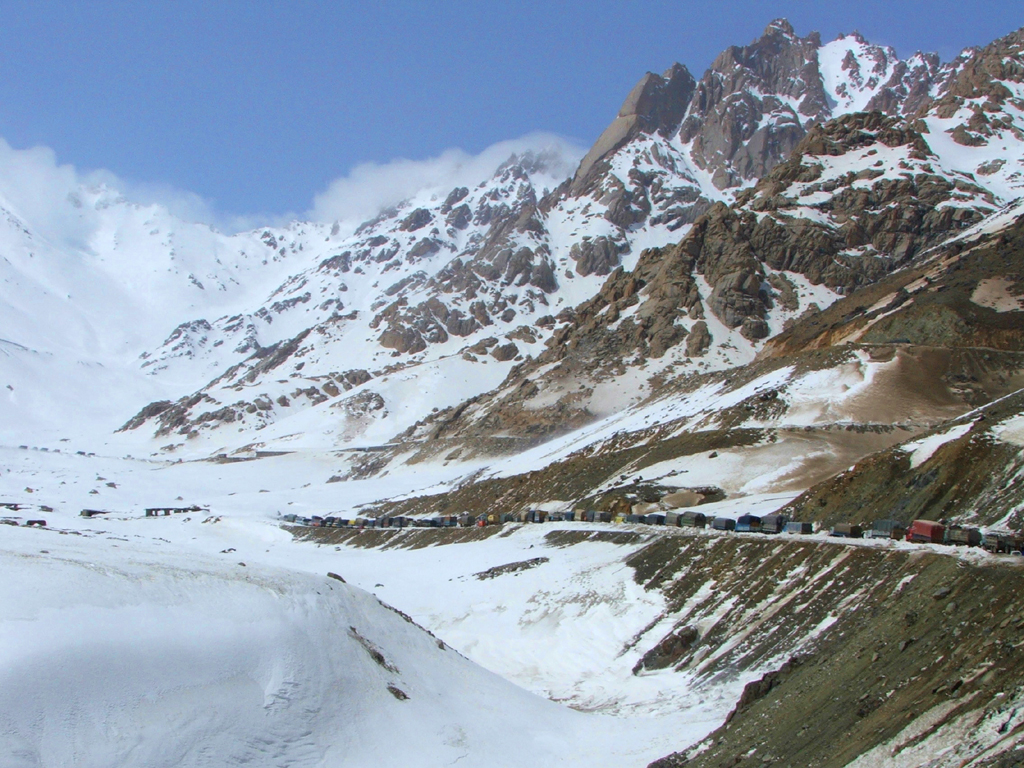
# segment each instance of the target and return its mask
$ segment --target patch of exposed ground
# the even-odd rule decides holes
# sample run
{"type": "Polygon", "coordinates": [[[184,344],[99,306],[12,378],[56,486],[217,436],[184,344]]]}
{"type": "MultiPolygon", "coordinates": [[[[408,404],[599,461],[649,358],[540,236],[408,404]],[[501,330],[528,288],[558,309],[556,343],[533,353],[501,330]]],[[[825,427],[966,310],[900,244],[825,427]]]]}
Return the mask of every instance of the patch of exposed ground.
{"type": "MultiPolygon", "coordinates": [[[[826,572],[818,563],[828,545],[800,543],[743,545],[736,536],[715,549],[716,591],[734,597],[748,624],[762,626],[752,639],[739,623],[718,621],[719,635],[705,634],[694,648],[687,647],[676,667],[691,664],[702,644],[710,645],[714,655],[731,646],[736,669],[749,668],[749,662],[767,657],[760,649],[767,643],[777,656],[773,671],[749,686],[729,721],[696,747],[652,764],[658,768],[762,765],[840,767],[875,749],[870,765],[944,766],[1017,764],[997,760],[999,754],[1014,749],[1024,736],[1024,608],[1017,599],[1024,584],[1024,569],[1012,558],[987,558],[983,566],[935,553],[847,548],[848,555],[826,572]],[[826,627],[815,644],[796,648],[794,642],[815,619],[826,627]],[[764,623],[763,618],[773,606],[779,613],[764,623]],[[772,558],[786,561],[782,567],[772,567],[772,558]]],[[[700,571],[691,558],[674,554],[678,543],[668,538],[634,557],[646,560],[637,577],[649,574],[667,583],[663,590],[681,610],[680,623],[695,624],[684,607],[700,571]]]]}
{"type": "Polygon", "coordinates": [[[458,544],[482,540],[499,533],[501,529],[497,526],[460,528],[456,527],[444,528],[365,529],[343,528],[315,528],[299,526],[284,526],[296,540],[314,542],[321,545],[349,546],[367,549],[387,549],[392,548],[417,549],[437,545],[458,544]]]}
{"type": "Polygon", "coordinates": [[[930,434],[938,437],[934,451],[915,463],[915,450],[898,446],[866,457],[845,471],[812,487],[788,505],[785,512],[795,519],[816,521],[829,525],[839,522],[870,523],[877,519],[894,519],[906,523],[918,518],[939,520],[948,519],[975,525],[998,525],[1015,530],[1024,528],[1024,457],[1021,446],[998,438],[999,425],[1024,411],[1024,392],[995,402],[977,413],[952,422],[953,427],[962,425],[961,431],[951,431],[951,424],[944,424],[910,444],[916,445],[930,434]],[[943,434],[955,437],[944,442],[943,434]]]}
{"type": "Polygon", "coordinates": [[[540,557],[522,561],[516,562],[489,568],[474,575],[480,580],[486,580],[496,578],[500,576],[519,573],[534,568],[550,561],[548,557],[540,557]]]}

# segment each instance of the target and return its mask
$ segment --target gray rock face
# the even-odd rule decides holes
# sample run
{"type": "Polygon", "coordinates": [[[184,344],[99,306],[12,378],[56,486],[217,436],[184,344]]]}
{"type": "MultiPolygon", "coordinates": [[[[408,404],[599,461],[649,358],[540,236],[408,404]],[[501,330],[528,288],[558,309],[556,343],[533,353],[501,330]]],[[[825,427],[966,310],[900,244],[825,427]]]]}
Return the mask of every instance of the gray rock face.
{"type": "MultiPolygon", "coordinates": [[[[709,279],[714,286],[709,302],[711,310],[726,326],[733,328],[743,326],[746,331],[746,321],[766,312],[765,299],[761,289],[763,278],[758,264],[752,259],[740,269],[720,276],[715,279],[709,275],[709,279]]],[[[763,336],[750,336],[744,333],[747,338],[763,338],[763,336]]],[[[727,262],[722,266],[733,266],[732,262],[727,262]]]]}
{"type": "Polygon", "coordinates": [[[722,190],[763,175],[794,149],[805,133],[804,121],[826,119],[830,113],[817,60],[821,40],[815,32],[805,38],[798,38],[785,20],[771,23],[761,38],[749,46],[730,48],[719,56],[697,86],[690,112],[679,134],[684,142],[693,142],[693,157],[699,166],[712,173],[714,184],[722,190]]]}
{"type": "Polygon", "coordinates": [[[603,236],[592,239],[587,239],[573,245],[570,252],[570,256],[576,263],[576,272],[583,277],[592,274],[601,275],[608,275],[620,262],[620,255],[624,249],[623,245],[603,236]]]}

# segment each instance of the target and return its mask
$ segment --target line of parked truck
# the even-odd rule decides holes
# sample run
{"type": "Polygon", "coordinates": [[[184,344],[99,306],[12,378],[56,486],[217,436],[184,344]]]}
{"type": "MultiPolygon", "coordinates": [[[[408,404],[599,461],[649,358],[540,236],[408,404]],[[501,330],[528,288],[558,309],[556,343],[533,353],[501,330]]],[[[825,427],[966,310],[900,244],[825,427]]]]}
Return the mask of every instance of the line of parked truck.
{"type": "MultiPolygon", "coordinates": [[[[710,516],[694,511],[636,514],[578,510],[574,512],[550,512],[535,509],[512,513],[468,514],[422,518],[400,516],[364,517],[354,518],[284,515],[283,522],[314,527],[362,529],[478,527],[508,523],[536,523],[569,521],[653,525],[688,528],[710,529],[723,532],[807,535],[815,533],[815,527],[811,522],[791,521],[785,515],[772,514],[763,517],[747,514],[738,517],[710,516]]],[[[903,540],[915,543],[936,543],[958,546],[981,547],[992,553],[1020,553],[1024,547],[1024,535],[1003,531],[982,531],[976,528],[919,519],[907,525],[895,520],[877,520],[870,528],[850,523],[840,523],[828,529],[832,537],[903,540]]]]}

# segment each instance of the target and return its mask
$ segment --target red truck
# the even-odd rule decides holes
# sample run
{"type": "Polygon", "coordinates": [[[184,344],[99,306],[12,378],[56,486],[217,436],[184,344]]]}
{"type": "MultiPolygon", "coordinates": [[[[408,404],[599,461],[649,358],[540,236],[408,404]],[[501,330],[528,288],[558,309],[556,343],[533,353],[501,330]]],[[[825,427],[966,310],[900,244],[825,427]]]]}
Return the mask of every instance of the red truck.
{"type": "Polygon", "coordinates": [[[940,523],[927,520],[920,519],[912,522],[906,533],[906,541],[918,543],[944,543],[945,526],[940,523]]]}

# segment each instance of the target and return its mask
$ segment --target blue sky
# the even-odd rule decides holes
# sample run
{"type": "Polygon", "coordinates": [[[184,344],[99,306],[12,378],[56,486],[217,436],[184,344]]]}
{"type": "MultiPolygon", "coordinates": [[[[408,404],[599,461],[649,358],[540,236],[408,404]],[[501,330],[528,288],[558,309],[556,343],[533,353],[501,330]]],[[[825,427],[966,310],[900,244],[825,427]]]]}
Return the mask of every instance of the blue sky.
{"type": "Polygon", "coordinates": [[[316,194],[360,164],[434,157],[455,146],[473,155],[500,141],[543,130],[587,146],[613,117],[627,92],[646,70],[662,71],[678,59],[698,77],[722,48],[752,41],[774,17],[788,17],[801,35],[817,29],[827,39],[856,28],[872,41],[894,46],[902,56],[919,49],[938,51],[947,60],[965,46],[984,44],[1024,24],[1024,13],[1017,2],[822,2],[730,0],[623,2],[509,2],[469,1],[364,3],[284,1],[64,2],[5,0],[0,13],[0,136],[16,149],[44,145],[53,149],[59,162],[85,169],[108,169],[123,180],[193,192],[221,212],[266,215],[309,211],[316,194]]]}

